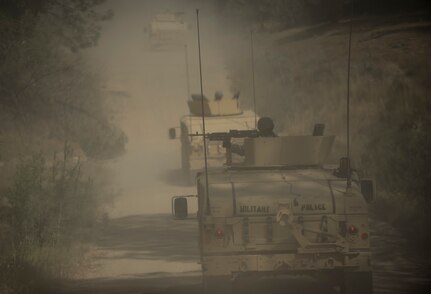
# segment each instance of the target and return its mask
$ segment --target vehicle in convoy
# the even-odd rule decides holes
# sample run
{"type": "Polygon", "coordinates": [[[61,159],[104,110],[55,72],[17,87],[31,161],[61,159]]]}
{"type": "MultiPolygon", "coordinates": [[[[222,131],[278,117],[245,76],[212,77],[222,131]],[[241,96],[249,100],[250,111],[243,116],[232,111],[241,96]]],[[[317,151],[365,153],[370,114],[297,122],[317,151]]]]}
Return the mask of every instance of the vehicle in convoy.
{"type": "MultiPolygon", "coordinates": [[[[181,163],[182,169],[189,179],[194,181],[196,173],[204,167],[204,151],[203,136],[197,134],[203,134],[202,119],[202,102],[199,95],[192,95],[192,99],[188,102],[189,114],[184,116],[180,120],[180,128],[169,128],[169,138],[174,139],[179,138],[181,142],[181,163]],[[181,132],[177,136],[177,129],[181,132]]],[[[209,100],[204,97],[204,106],[205,124],[206,132],[225,132],[231,129],[251,130],[255,128],[256,122],[255,113],[252,111],[242,111],[239,100],[234,98],[226,98],[219,100],[209,100]]],[[[209,167],[213,167],[222,166],[225,162],[226,153],[222,141],[207,141],[207,161],[209,167]]],[[[242,138],[238,138],[237,141],[242,141],[242,138]]]]}
{"type": "Polygon", "coordinates": [[[165,46],[178,45],[184,45],[186,40],[188,29],[187,23],[185,22],[184,17],[182,12],[177,12],[165,11],[165,12],[156,14],[146,29],[148,33],[150,45],[153,48],[160,48],[165,46]]]}
{"type": "MultiPolygon", "coordinates": [[[[340,166],[331,168],[324,165],[334,141],[334,136],[323,136],[323,128],[315,127],[318,131],[309,136],[262,136],[260,130],[242,131],[233,130],[223,133],[207,133],[207,140],[223,138],[227,153],[241,151],[241,161],[227,155],[228,165],[208,169],[207,174],[200,172],[197,177],[197,190],[200,254],[205,293],[231,293],[243,276],[254,277],[299,274],[321,278],[341,288],[341,293],[369,294],[373,292],[372,287],[370,240],[367,203],[373,200],[375,195],[374,182],[369,179],[361,179],[356,171],[350,169],[346,158],[340,159],[340,166]],[[243,137],[243,145],[235,149],[231,138],[243,137]]],[[[174,196],[172,200],[173,216],[180,219],[187,217],[187,196],[174,196]]]]}

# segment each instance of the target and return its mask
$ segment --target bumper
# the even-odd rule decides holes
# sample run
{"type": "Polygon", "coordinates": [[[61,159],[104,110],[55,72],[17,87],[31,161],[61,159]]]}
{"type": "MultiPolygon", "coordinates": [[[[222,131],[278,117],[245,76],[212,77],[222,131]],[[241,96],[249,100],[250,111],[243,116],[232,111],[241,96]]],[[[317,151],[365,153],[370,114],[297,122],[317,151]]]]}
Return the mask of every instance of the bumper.
{"type": "Polygon", "coordinates": [[[371,271],[371,252],[357,252],[344,254],[340,253],[334,254],[311,253],[303,254],[272,254],[250,255],[230,255],[204,256],[202,266],[204,275],[211,276],[230,275],[243,272],[256,272],[264,274],[283,274],[325,270],[336,270],[345,269],[351,271],[371,271]]]}

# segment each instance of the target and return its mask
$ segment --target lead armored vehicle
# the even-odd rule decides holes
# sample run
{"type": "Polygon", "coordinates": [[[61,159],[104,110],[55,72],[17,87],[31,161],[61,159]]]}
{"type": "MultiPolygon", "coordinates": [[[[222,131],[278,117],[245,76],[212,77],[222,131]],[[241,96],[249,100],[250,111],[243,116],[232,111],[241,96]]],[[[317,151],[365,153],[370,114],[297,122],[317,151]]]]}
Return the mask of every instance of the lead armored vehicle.
{"type": "MultiPolygon", "coordinates": [[[[355,171],[350,170],[347,159],[340,160],[340,167],[327,169],[323,164],[329,153],[334,140],[334,136],[323,136],[319,130],[312,136],[262,136],[262,132],[253,130],[206,134],[208,140],[223,138],[228,153],[236,152],[242,155],[242,162],[236,162],[228,155],[226,165],[199,173],[196,180],[197,188],[200,255],[205,293],[231,293],[238,281],[245,276],[308,275],[329,281],[343,293],[371,294],[372,290],[371,258],[367,203],[374,199],[374,185],[372,180],[360,179],[355,171]],[[235,137],[244,137],[243,145],[236,149],[230,142],[235,137]]],[[[187,199],[181,196],[173,197],[173,213],[176,218],[187,218],[187,199]]]]}
{"type": "Polygon", "coordinates": [[[146,29],[148,31],[149,41],[152,48],[164,48],[168,46],[177,45],[184,45],[186,41],[188,30],[188,26],[184,19],[184,14],[180,12],[165,11],[155,15],[150,23],[146,29]]]}
{"type": "MultiPolygon", "coordinates": [[[[204,150],[203,137],[195,134],[202,134],[203,130],[202,119],[202,97],[199,95],[192,95],[191,100],[188,100],[189,114],[180,118],[180,127],[169,129],[169,137],[172,139],[180,139],[181,145],[181,164],[183,172],[187,175],[190,180],[194,182],[196,173],[204,167],[204,150]],[[177,133],[178,128],[181,133],[177,133]]],[[[251,111],[242,111],[238,98],[228,98],[208,100],[205,96],[203,98],[206,132],[226,132],[232,129],[250,130],[255,129],[256,121],[255,113],[251,111]]],[[[222,140],[213,140],[207,142],[207,159],[209,167],[214,167],[221,166],[225,163],[226,153],[222,140]]],[[[244,139],[238,138],[239,142],[244,139]]]]}

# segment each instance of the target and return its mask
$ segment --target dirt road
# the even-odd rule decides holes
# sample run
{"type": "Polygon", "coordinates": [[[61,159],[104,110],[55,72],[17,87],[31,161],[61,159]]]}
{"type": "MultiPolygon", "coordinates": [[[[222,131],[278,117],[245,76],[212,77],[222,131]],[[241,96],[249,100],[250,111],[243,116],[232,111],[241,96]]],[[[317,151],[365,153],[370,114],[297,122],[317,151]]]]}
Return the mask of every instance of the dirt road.
{"type": "MultiPolygon", "coordinates": [[[[86,279],[73,281],[66,289],[66,293],[128,293],[201,293],[201,284],[198,249],[197,244],[197,223],[194,219],[178,221],[165,214],[141,215],[123,217],[111,220],[98,244],[98,254],[94,260],[96,266],[86,279]]],[[[430,269],[429,261],[423,259],[420,252],[416,251],[407,240],[400,236],[398,232],[386,223],[372,219],[372,236],[374,283],[375,294],[392,293],[425,293],[431,286],[428,275],[430,269]]],[[[333,289],[318,281],[303,277],[290,277],[277,279],[265,279],[258,281],[249,281],[240,289],[240,293],[285,293],[288,288],[290,293],[305,293],[309,294],[326,293],[337,293],[333,289]]]]}

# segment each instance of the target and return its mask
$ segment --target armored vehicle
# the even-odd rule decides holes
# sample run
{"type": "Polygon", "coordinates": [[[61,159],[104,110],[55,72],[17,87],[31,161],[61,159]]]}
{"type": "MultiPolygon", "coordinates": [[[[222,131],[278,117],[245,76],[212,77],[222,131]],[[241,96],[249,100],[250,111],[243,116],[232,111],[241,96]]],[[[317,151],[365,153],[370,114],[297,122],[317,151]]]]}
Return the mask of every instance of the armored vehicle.
{"type": "MultiPolygon", "coordinates": [[[[197,175],[197,188],[200,254],[205,293],[231,293],[238,281],[244,276],[309,275],[329,281],[343,293],[372,294],[371,258],[367,203],[374,199],[374,184],[372,180],[359,178],[357,172],[350,169],[347,159],[343,157],[338,168],[329,168],[324,165],[335,136],[324,136],[318,131],[312,136],[263,136],[259,130],[246,131],[230,131],[225,133],[207,134],[208,140],[223,138],[228,153],[237,152],[243,155],[240,163],[227,156],[227,165],[215,168],[208,168],[207,173],[202,172],[197,175]],[[230,138],[245,137],[243,145],[235,149],[230,138]]],[[[173,213],[176,218],[187,217],[187,199],[181,196],[173,197],[173,213]]]]}
{"type": "Polygon", "coordinates": [[[183,13],[177,12],[165,11],[165,12],[156,14],[146,29],[148,31],[150,44],[152,48],[160,48],[172,45],[180,45],[185,43],[185,39],[187,36],[188,27],[186,23],[183,18],[183,13]]]}
{"type": "MultiPolygon", "coordinates": [[[[202,105],[200,95],[192,95],[192,99],[188,102],[189,114],[184,116],[180,120],[180,133],[177,137],[177,128],[173,128],[169,129],[169,138],[174,139],[179,138],[181,142],[181,165],[184,172],[193,183],[196,173],[204,167],[204,150],[203,137],[195,134],[201,134],[203,130],[202,123],[202,105]]],[[[234,129],[250,130],[255,128],[255,114],[251,111],[242,111],[239,100],[229,98],[218,100],[209,100],[204,97],[204,104],[205,126],[207,132],[225,132],[234,129]]],[[[225,162],[226,152],[222,145],[222,141],[217,140],[207,141],[207,159],[209,167],[222,166],[225,162]]]]}

